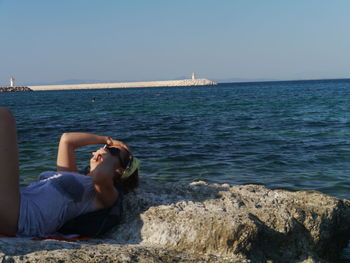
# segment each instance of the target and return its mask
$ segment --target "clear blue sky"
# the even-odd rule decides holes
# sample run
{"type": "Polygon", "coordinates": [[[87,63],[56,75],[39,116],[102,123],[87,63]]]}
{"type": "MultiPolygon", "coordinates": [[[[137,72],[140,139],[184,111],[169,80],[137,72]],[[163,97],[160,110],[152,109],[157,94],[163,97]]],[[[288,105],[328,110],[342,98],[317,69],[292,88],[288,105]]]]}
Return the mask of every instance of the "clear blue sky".
{"type": "Polygon", "coordinates": [[[188,76],[194,71],[201,77],[217,80],[234,79],[277,79],[350,78],[350,1],[346,0],[178,0],[40,0],[0,0],[0,85],[7,85],[10,76],[14,76],[18,84],[45,83],[72,79],[110,81],[133,81],[171,79],[188,76]]]}

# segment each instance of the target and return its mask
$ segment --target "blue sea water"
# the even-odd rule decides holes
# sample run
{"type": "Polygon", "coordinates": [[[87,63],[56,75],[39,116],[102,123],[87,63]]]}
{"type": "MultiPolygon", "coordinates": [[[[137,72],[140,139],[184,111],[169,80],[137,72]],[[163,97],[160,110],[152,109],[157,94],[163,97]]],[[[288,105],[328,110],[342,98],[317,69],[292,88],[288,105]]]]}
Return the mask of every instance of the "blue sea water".
{"type": "MultiPolygon", "coordinates": [[[[338,197],[350,199],[350,80],[325,80],[319,81],[264,82],[258,83],[231,83],[208,87],[174,87],[92,90],[48,91],[25,93],[0,93],[0,105],[10,108],[16,116],[20,151],[21,184],[25,185],[34,180],[41,171],[55,169],[55,162],[59,137],[64,132],[83,131],[106,135],[124,141],[131,146],[134,152],[142,161],[142,176],[164,181],[178,181],[187,182],[202,180],[212,183],[247,184],[263,184],[271,188],[300,189],[314,189],[338,197]]],[[[79,166],[83,168],[88,163],[91,153],[96,147],[86,147],[79,150],[77,157],[79,166]]]]}
{"type": "MultiPolygon", "coordinates": [[[[350,199],[350,80],[322,80],[316,81],[263,82],[259,83],[231,83],[208,87],[174,87],[92,90],[48,91],[25,93],[0,93],[0,105],[11,109],[16,117],[20,152],[21,185],[26,185],[35,180],[40,172],[54,169],[59,138],[63,132],[83,131],[105,135],[124,141],[131,146],[134,152],[142,161],[141,176],[163,181],[173,181],[190,182],[197,180],[202,180],[212,183],[247,184],[263,184],[271,188],[280,188],[296,190],[314,189],[336,197],[350,199]]],[[[89,146],[78,150],[77,157],[79,168],[87,166],[92,151],[97,147],[89,146]]],[[[344,251],[344,258],[350,258],[350,247],[344,251]]]]}

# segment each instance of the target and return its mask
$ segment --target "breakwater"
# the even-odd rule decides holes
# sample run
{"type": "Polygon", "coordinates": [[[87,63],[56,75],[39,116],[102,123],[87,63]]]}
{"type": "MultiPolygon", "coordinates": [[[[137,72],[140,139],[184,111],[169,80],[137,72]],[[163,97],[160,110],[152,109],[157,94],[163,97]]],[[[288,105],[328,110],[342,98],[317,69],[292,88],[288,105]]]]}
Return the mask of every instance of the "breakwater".
{"type": "Polygon", "coordinates": [[[3,92],[23,92],[34,91],[28,87],[22,86],[18,87],[0,87],[0,93],[3,92]]]}
{"type": "Polygon", "coordinates": [[[206,79],[185,79],[183,80],[178,80],[158,81],[136,82],[131,82],[109,83],[105,83],[83,84],[77,84],[55,85],[47,85],[33,86],[29,86],[29,88],[35,91],[54,90],[63,90],[86,89],[97,89],[120,88],[125,88],[158,87],[169,87],[192,86],[210,86],[217,85],[217,83],[213,81],[206,79]]]}

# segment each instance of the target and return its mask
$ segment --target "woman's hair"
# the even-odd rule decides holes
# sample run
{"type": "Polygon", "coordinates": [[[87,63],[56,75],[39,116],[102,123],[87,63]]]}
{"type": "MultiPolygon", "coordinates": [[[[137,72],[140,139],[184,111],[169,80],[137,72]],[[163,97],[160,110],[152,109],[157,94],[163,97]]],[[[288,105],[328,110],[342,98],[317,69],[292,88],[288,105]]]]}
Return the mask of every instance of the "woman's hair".
{"type": "MultiPolygon", "coordinates": [[[[114,185],[117,189],[121,189],[124,193],[128,193],[132,191],[139,186],[139,180],[138,169],[128,177],[124,179],[121,178],[121,174],[117,173],[116,171],[114,178],[113,176],[113,181],[114,185]]],[[[126,151],[123,152],[126,154],[120,154],[120,156],[119,160],[121,161],[121,165],[123,169],[127,169],[126,168],[130,159],[130,153],[126,151]]]]}
{"type": "Polygon", "coordinates": [[[119,174],[115,176],[114,176],[113,180],[114,186],[118,189],[124,190],[123,191],[124,193],[128,193],[132,191],[139,186],[139,181],[138,168],[134,173],[127,178],[125,179],[121,179],[119,174]]]}

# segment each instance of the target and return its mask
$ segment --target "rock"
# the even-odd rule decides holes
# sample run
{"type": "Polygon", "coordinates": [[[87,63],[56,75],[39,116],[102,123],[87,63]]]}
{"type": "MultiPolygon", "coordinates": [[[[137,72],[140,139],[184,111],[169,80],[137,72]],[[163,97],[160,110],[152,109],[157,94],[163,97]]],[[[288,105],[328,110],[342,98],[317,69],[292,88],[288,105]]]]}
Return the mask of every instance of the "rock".
{"type": "Polygon", "coordinates": [[[233,186],[208,184],[199,182],[189,184],[177,183],[161,183],[143,179],[140,189],[125,196],[124,205],[125,212],[121,223],[104,239],[96,239],[86,242],[35,241],[11,238],[0,239],[0,251],[3,262],[205,262],[305,262],[337,262],[342,248],[346,247],[349,237],[350,201],[337,199],[315,191],[303,191],[293,192],[285,190],[272,190],[260,185],[233,186]]]}
{"type": "Polygon", "coordinates": [[[20,86],[18,87],[0,87],[0,93],[3,92],[24,92],[33,91],[33,90],[27,87],[24,87],[20,86]]]}

